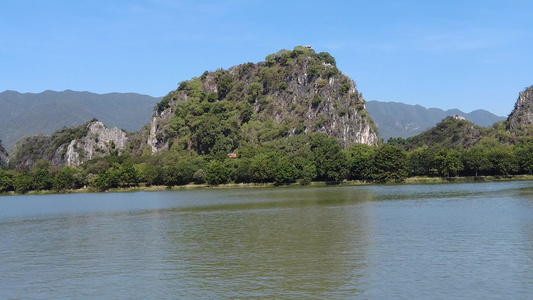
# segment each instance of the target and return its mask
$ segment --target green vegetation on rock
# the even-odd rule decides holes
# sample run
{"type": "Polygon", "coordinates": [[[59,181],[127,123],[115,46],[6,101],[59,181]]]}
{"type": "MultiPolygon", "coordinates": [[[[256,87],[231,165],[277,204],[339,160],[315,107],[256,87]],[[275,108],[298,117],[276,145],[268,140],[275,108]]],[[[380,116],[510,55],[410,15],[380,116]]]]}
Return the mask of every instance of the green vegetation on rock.
{"type": "Polygon", "coordinates": [[[351,80],[339,72],[333,58],[327,53],[317,53],[307,47],[296,47],[293,51],[283,50],[268,56],[265,62],[243,64],[226,70],[206,71],[199,77],[181,83],[155,106],[152,122],[136,133],[127,134],[120,130],[107,128],[96,119],[76,128],[64,128],[49,136],[33,136],[20,141],[12,151],[9,162],[0,166],[0,192],[25,193],[32,190],[61,192],[82,187],[100,191],[123,187],[162,185],[171,186],[195,183],[214,185],[229,183],[274,183],[280,185],[299,183],[305,185],[315,180],[337,183],[347,180],[375,182],[402,182],[409,176],[443,177],[492,175],[503,176],[532,173],[533,169],[533,137],[528,130],[528,113],[519,111],[529,108],[533,102],[528,89],[520,95],[515,111],[507,121],[496,123],[491,127],[480,127],[459,117],[448,117],[426,132],[408,139],[392,138],[385,144],[379,144],[372,120],[367,115],[362,97],[351,80]]]}

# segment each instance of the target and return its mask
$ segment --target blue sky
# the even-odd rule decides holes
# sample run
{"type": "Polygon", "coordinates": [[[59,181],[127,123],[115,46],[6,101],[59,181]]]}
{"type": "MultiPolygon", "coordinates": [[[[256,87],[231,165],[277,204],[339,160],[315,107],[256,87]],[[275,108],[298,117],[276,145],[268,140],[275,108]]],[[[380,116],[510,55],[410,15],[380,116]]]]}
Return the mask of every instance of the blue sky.
{"type": "Polygon", "coordinates": [[[0,2],[0,91],[41,92],[47,89],[61,91],[67,89],[100,93],[117,92],[134,92],[161,97],[176,88],[179,82],[218,68],[227,68],[240,63],[263,61],[266,56],[281,49],[292,49],[297,45],[312,45],[316,52],[327,51],[336,58],[339,69],[353,79],[366,100],[394,101],[444,109],[457,108],[467,112],[477,109],[484,109],[505,117],[513,108],[520,91],[533,84],[533,1],[451,1],[285,1],[267,0],[202,1],[138,0],[116,1],[5,0],[0,2]]]}

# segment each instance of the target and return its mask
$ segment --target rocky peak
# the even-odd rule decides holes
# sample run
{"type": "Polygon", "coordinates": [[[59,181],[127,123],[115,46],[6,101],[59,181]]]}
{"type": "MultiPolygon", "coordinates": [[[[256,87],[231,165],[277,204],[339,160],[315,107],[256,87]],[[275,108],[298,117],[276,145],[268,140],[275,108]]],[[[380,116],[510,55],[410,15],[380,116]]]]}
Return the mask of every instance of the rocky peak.
{"type": "Polygon", "coordinates": [[[66,152],[63,159],[68,166],[78,166],[84,161],[91,159],[98,156],[102,157],[107,154],[113,151],[121,151],[126,148],[128,140],[126,133],[116,127],[111,129],[106,127],[101,121],[94,121],[86,124],[87,134],[78,139],[74,139],[68,144],[66,152]]]}
{"type": "Polygon", "coordinates": [[[73,128],[64,128],[55,132],[51,135],[39,135],[26,137],[17,142],[15,146],[11,151],[13,161],[17,164],[32,166],[36,160],[43,159],[47,160],[54,165],[58,165],[77,166],[86,161],[96,157],[101,157],[114,152],[119,155],[128,145],[128,138],[125,132],[117,128],[108,128],[100,121],[93,119],[93,120],[77,127],[73,128]]]}
{"type": "Polygon", "coordinates": [[[283,50],[267,56],[264,62],[237,65],[226,70],[220,69],[213,72],[206,71],[198,78],[182,82],[176,90],[169,93],[156,107],[156,111],[149,126],[149,135],[147,143],[153,153],[167,149],[176,144],[180,144],[179,148],[193,149],[205,154],[211,150],[204,147],[197,131],[205,120],[209,118],[224,122],[228,121],[228,127],[222,130],[220,137],[225,140],[225,145],[221,145],[221,149],[230,151],[236,148],[243,140],[253,144],[257,141],[261,126],[279,127],[281,136],[287,136],[322,132],[338,139],[344,147],[357,143],[372,145],[378,145],[378,136],[376,128],[366,110],[365,101],[350,78],[337,69],[335,59],[327,52],[317,53],[308,47],[297,46],[293,51],[283,50]]]}
{"type": "Polygon", "coordinates": [[[526,135],[532,132],[531,127],[533,124],[533,85],[520,92],[514,109],[511,113],[508,118],[508,126],[511,133],[515,135],[526,135]]]}

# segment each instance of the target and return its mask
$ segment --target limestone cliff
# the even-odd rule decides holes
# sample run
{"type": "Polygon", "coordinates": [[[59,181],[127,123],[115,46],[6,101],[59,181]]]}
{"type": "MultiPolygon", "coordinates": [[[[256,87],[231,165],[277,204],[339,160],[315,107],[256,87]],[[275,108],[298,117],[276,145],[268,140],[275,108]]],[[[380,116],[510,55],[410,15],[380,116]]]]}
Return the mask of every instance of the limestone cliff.
{"type": "Polygon", "coordinates": [[[75,166],[79,165],[84,161],[89,160],[95,157],[101,157],[113,151],[121,151],[125,149],[128,143],[128,139],[125,132],[115,127],[111,129],[106,127],[102,122],[97,121],[89,123],[86,127],[88,131],[86,135],[78,139],[74,139],[68,144],[66,152],[63,159],[66,165],[71,166],[75,166]]]}
{"type": "Polygon", "coordinates": [[[8,153],[7,153],[0,140],[0,166],[7,164],[9,161],[8,153]]]}
{"type": "Polygon", "coordinates": [[[11,150],[12,158],[15,164],[23,164],[31,166],[39,159],[43,159],[48,160],[51,164],[56,165],[77,166],[86,161],[96,157],[101,157],[114,152],[117,154],[121,153],[128,145],[128,138],[125,132],[117,128],[109,129],[101,121],[93,120],[75,128],[65,128],[56,132],[51,135],[41,135],[26,137],[17,142],[14,148],[11,150]]]}
{"type": "Polygon", "coordinates": [[[529,135],[533,133],[533,85],[520,92],[514,109],[511,113],[508,118],[508,128],[513,135],[518,136],[524,136],[529,135]]]}
{"type": "Polygon", "coordinates": [[[156,107],[156,111],[147,129],[146,143],[152,153],[167,149],[173,146],[179,149],[192,149],[205,154],[216,150],[230,151],[245,142],[252,144],[267,140],[272,136],[287,136],[322,132],[338,139],[344,147],[357,143],[377,146],[379,140],[376,128],[366,110],[365,101],[350,78],[337,69],[334,58],[325,52],[317,53],[308,47],[298,46],[293,51],[283,50],[265,57],[267,61],[238,65],[225,70],[220,69],[214,72],[206,72],[198,78],[182,82],[176,90],[169,93],[156,107]],[[203,130],[211,131],[218,141],[210,141],[209,137],[203,134],[203,130]]]}

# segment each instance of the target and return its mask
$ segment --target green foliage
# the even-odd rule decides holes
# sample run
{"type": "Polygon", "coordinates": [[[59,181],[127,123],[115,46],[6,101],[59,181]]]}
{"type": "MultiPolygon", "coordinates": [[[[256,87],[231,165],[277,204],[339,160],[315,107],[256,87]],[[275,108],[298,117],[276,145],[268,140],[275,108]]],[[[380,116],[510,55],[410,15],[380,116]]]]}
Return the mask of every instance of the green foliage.
{"type": "Polygon", "coordinates": [[[439,173],[443,176],[449,177],[457,175],[459,171],[463,170],[464,166],[461,160],[460,153],[452,150],[443,149],[435,156],[435,161],[438,168],[439,173]]]}
{"type": "Polygon", "coordinates": [[[28,174],[24,172],[25,173],[19,173],[15,175],[12,182],[14,190],[18,193],[23,194],[33,189],[33,181],[32,177],[28,174]]]}
{"type": "Polygon", "coordinates": [[[279,159],[273,171],[274,175],[274,181],[278,184],[283,184],[290,183],[295,181],[298,175],[298,169],[290,162],[288,158],[284,157],[279,159]]]}
{"type": "Polygon", "coordinates": [[[317,177],[317,172],[316,167],[312,162],[308,161],[302,165],[301,174],[302,181],[301,184],[304,185],[309,185],[312,180],[317,177]]]}
{"type": "Polygon", "coordinates": [[[248,171],[250,178],[253,182],[261,182],[261,183],[273,181],[274,173],[274,165],[273,158],[265,154],[260,154],[255,156],[251,163],[248,171]]]}
{"type": "Polygon", "coordinates": [[[370,146],[362,144],[356,144],[346,150],[347,159],[347,163],[349,170],[349,175],[350,179],[361,180],[371,180],[376,172],[375,163],[375,157],[377,152],[377,148],[370,146]]]}
{"type": "Polygon", "coordinates": [[[61,170],[57,172],[54,178],[53,183],[53,189],[57,191],[59,191],[67,189],[72,189],[77,187],[77,181],[75,176],[76,172],[76,170],[70,167],[66,167],[61,170]]]}
{"type": "Polygon", "coordinates": [[[342,82],[339,89],[339,93],[342,95],[348,94],[348,91],[349,93],[351,87],[350,82],[346,77],[342,82]]]}
{"type": "Polygon", "coordinates": [[[436,174],[437,170],[437,166],[435,160],[436,152],[435,148],[430,148],[426,146],[412,150],[408,153],[407,162],[409,174],[414,176],[427,175],[432,175],[436,174]]]}
{"type": "Polygon", "coordinates": [[[475,170],[475,176],[478,176],[479,171],[487,171],[492,168],[492,164],[488,158],[487,154],[489,149],[481,146],[474,146],[465,151],[463,158],[465,167],[475,170]]]}
{"type": "Polygon", "coordinates": [[[113,188],[117,188],[119,186],[120,180],[120,173],[116,165],[112,169],[101,171],[94,180],[93,179],[92,185],[98,189],[98,190],[103,191],[113,188]]]}
{"type": "Polygon", "coordinates": [[[170,102],[172,99],[175,93],[171,92],[165,96],[159,103],[158,102],[154,108],[154,111],[161,112],[170,107],[170,102]]]}
{"type": "Polygon", "coordinates": [[[492,165],[495,171],[504,176],[508,175],[513,172],[517,172],[519,169],[519,163],[517,158],[515,154],[510,146],[503,146],[496,148],[492,149],[488,154],[488,158],[492,165]]]}
{"type": "Polygon", "coordinates": [[[533,171],[533,142],[525,142],[527,143],[522,143],[516,146],[515,149],[515,154],[518,160],[519,167],[521,172],[531,174],[533,171]]]}
{"type": "Polygon", "coordinates": [[[312,105],[314,108],[318,107],[323,100],[316,92],[313,96],[312,105]]]}
{"type": "Polygon", "coordinates": [[[421,134],[407,139],[408,143],[407,148],[411,148],[420,147],[424,145],[432,145],[439,144],[446,148],[458,148],[467,149],[476,143],[481,135],[482,129],[478,126],[468,121],[452,117],[448,117],[444,119],[434,127],[429,130],[422,133],[421,134]]]}
{"type": "Polygon", "coordinates": [[[397,182],[402,181],[408,176],[407,165],[407,157],[404,151],[400,148],[396,146],[390,145],[386,145],[381,147],[375,156],[375,164],[376,172],[374,178],[379,181],[386,182],[397,182]]]}
{"type": "Polygon", "coordinates": [[[203,184],[205,181],[205,173],[203,169],[199,169],[195,171],[193,175],[193,181],[197,184],[203,184]]]}
{"type": "Polygon", "coordinates": [[[251,103],[255,103],[255,102],[263,93],[263,86],[261,83],[257,82],[252,82],[248,87],[249,100],[247,100],[251,103]]]}
{"type": "Polygon", "coordinates": [[[336,62],[334,57],[332,56],[327,52],[321,52],[319,53],[318,54],[318,58],[328,64],[330,64],[334,66],[336,66],[336,62]]]}
{"type": "Polygon", "coordinates": [[[14,184],[13,180],[14,182],[13,173],[10,171],[5,171],[0,169],[0,193],[2,193],[12,191],[15,189],[14,184]]]}
{"type": "Polygon", "coordinates": [[[392,137],[388,139],[387,144],[392,145],[403,147],[407,146],[408,144],[407,140],[401,137],[394,138],[392,137]]]}
{"type": "Polygon", "coordinates": [[[347,168],[347,162],[345,154],[340,146],[335,139],[331,138],[324,134],[317,134],[312,137],[311,144],[312,160],[316,168],[318,180],[337,181],[344,179],[348,171],[347,168]]]}
{"type": "Polygon", "coordinates": [[[229,176],[229,171],[224,165],[217,161],[212,161],[208,166],[206,171],[205,174],[205,180],[208,184],[212,185],[216,185],[221,184],[228,182],[229,176]]]}
{"type": "Polygon", "coordinates": [[[143,163],[133,166],[136,170],[138,177],[139,182],[145,182],[148,186],[162,184],[164,180],[163,179],[163,172],[162,168],[158,166],[151,163],[143,163]]]}
{"type": "Polygon", "coordinates": [[[232,88],[233,84],[233,79],[232,75],[225,71],[222,71],[217,74],[217,86],[219,99],[221,99],[225,98],[232,88]]]}
{"type": "Polygon", "coordinates": [[[321,69],[319,65],[315,63],[310,65],[309,65],[307,69],[308,80],[311,81],[315,78],[321,75],[320,74],[321,69]]]}
{"type": "Polygon", "coordinates": [[[48,190],[52,189],[53,185],[53,181],[54,177],[52,176],[47,168],[43,168],[35,170],[34,171],[30,173],[32,180],[32,189],[35,190],[48,190]]]}
{"type": "MultiPolygon", "coordinates": [[[[163,180],[165,184],[169,186],[186,184],[193,181],[204,181],[205,175],[202,175],[202,178],[199,177],[195,179],[193,177],[196,171],[195,167],[191,161],[185,159],[181,159],[174,164],[165,166],[162,168],[163,176],[163,180]]],[[[197,174],[198,177],[202,174],[197,174]]]]}

